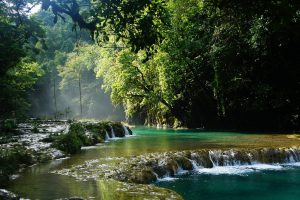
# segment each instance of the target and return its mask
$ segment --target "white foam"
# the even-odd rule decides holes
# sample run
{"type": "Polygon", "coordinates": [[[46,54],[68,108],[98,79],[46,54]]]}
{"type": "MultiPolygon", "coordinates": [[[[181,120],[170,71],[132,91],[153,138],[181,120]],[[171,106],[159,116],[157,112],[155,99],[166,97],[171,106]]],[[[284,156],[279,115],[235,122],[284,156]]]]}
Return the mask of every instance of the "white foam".
{"type": "Polygon", "coordinates": [[[85,146],[80,148],[82,149],[80,150],[93,149],[97,148],[97,146],[85,146]]]}
{"type": "Polygon", "coordinates": [[[64,158],[60,158],[54,159],[58,161],[61,160],[65,160],[71,158],[69,157],[62,157],[64,158]]]}
{"type": "Polygon", "coordinates": [[[294,163],[289,163],[283,164],[283,166],[287,166],[300,167],[300,162],[296,162],[294,163]]]}
{"type": "Polygon", "coordinates": [[[259,164],[253,164],[255,165],[251,165],[231,166],[216,166],[212,168],[201,168],[195,169],[196,172],[200,174],[223,175],[241,175],[249,173],[261,171],[266,170],[282,170],[283,168],[284,167],[279,165],[259,164]]]}
{"type": "Polygon", "coordinates": [[[181,168],[179,168],[176,173],[176,175],[182,175],[187,174],[190,172],[188,170],[184,170],[181,168]]]}
{"type": "Polygon", "coordinates": [[[167,176],[166,177],[160,178],[157,179],[158,182],[169,181],[174,181],[180,178],[171,177],[167,176]]]}
{"type": "Polygon", "coordinates": [[[135,137],[137,135],[125,135],[125,138],[130,137],[135,137]]]}

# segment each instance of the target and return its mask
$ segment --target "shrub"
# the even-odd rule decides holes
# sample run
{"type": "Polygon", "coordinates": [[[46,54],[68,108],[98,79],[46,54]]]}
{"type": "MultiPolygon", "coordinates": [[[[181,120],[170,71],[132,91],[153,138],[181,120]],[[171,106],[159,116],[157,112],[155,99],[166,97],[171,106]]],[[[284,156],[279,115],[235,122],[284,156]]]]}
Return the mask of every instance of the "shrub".
{"type": "Polygon", "coordinates": [[[92,134],[92,138],[94,142],[94,144],[101,142],[103,142],[105,139],[105,132],[108,131],[109,133],[110,129],[108,123],[104,122],[99,122],[101,123],[93,124],[88,124],[85,126],[88,131],[92,134]]]}
{"type": "Polygon", "coordinates": [[[15,146],[11,149],[0,149],[0,186],[6,186],[9,180],[9,176],[16,172],[20,167],[25,165],[26,166],[33,165],[31,164],[35,163],[35,159],[31,152],[24,147],[22,146],[15,146]]]}
{"type": "Polygon", "coordinates": [[[18,131],[16,131],[17,126],[16,124],[16,120],[12,119],[7,119],[3,121],[2,121],[0,125],[0,135],[3,134],[3,135],[14,134],[18,131]]]}
{"type": "Polygon", "coordinates": [[[73,154],[79,152],[83,144],[81,140],[78,136],[77,134],[73,133],[67,133],[69,134],[61,135],[58,139],[58,140],[54,142],[53,146],[67,153],[73,154]]]}
{"type": "Polygon", "coordinates": [[[85,130],[82,124],[80,123],[74,123],[70,125],[70,127],[69,131],[67,134],[59,136],[55,142],[54,142],[53,146],[67,153],[73,154],[79,152],[82,146],[86,145],[87,146],[92,144],[92,140],[85,135],[85,130]]]}

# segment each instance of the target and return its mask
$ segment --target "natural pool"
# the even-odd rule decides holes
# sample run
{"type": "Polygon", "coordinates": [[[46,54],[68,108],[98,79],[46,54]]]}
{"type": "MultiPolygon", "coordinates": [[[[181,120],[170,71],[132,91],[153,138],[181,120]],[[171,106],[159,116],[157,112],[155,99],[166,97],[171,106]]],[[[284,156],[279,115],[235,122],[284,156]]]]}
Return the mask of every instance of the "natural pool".
{"type": "MultiPolygon", "coordinates": [[[[140,127],[134,129],[134,136],[116,140],[91,148],[83,150],[80,154],[75,155],[68,159],[54,161],[50,163],[36,165],[25,170],[21,173],[19,178],[15,179],[11,184],[8,189],[19,194],[23,197],[33,199],[54,199],[75,196],[80,196],[85,198],[104,199],[142,199],[147,197],[140,191],[136,191],[135,186],[122,185],[118,182],[101,180],[93,180],[79,181],[72,177],[49,173],[54,170],[58,170],[78,165],[90,160],[120,157],[128,157],[141,155],[149,153],[160,152],[206,149],[211,150],[246,149],[269,147],[274,148],[300,146],[299,135],[270,134],[221,132],[206,132],[200,131],[152,129],[140,127]],[[132,193],[121,193],[129,187],[132,193]]],[[[297,188],[300,188],[300,169],[296,166],[259,165],[250,167],[222,167],[210,169],[199,169],[184,175],[176,175],[175,179],[168,181],[166,180],[158,182],[155,185],[171,189],[182,195],[186,199],[296,199],[300,195],[297,188]]],[[[141,190],[150,190],[157,193],[167,191],[160,191],[156,188],[145,188],[141,185],[141,190]]]]}
{"type": "Polygon", "coordinates": [[[164,181],[157,184],[159,186],[168,188],[176,191],[186,200],[206,199],[211,200],[289,200],[298,200],[300,197],[300,167],[289,167],[281,170],[269,169],[255,172],[240,174],[235,174],[238,172],[231,171],[231,173],[225,174],[203,174],[185,175],[179,177],[181,178],[171,181],[164,181]]]}

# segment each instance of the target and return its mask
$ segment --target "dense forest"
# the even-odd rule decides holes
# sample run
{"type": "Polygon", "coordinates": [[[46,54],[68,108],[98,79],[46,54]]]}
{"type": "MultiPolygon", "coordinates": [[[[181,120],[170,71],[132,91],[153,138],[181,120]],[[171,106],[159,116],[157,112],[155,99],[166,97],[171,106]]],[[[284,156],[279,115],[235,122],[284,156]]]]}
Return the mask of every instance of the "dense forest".
{"type": "Polygon", "coordinates": [[[184,126],[194,128],[221,129],[268,130],[299,130],[300,124],[300,39],[300,2],[296,0],[243,0],[81,0],[5,0],[0,2],[0,119],[32,117],[71,118],[98,118],[110,115],[115,119],[123,119],[123,109],[126,119],[131,123],[143,123],[153,125],[184,126]],[[35,7],[42,7],[38,12],[32,12],[35,7]]]}

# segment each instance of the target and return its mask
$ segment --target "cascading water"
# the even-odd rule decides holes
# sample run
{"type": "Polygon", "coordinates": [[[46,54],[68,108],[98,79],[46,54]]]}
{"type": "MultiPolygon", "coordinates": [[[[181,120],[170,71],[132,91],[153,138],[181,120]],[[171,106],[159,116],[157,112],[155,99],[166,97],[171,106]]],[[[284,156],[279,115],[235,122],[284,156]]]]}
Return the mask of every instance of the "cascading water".
{"type": "Polygon", "coordinates": [[[251,150],[245,149],[233,150],[196,150],[146,154],[122,159],[119,162],[117,166],[108,169],[97,163],[91,167],[91,171],[97,171],[97,176],[106,178],[109,173],[109,177],[121,181],[128,181],[140,183],[150,183],[154,180],[162,181],[172,179],[177,175],[185,174],[190,172],[202,174],[213,174],[217,175],[222,174],[240,174],[256,172],[264,170],[281,170],[292,165],[298,165],[300,161],[300,148],[266,148],[262,149],[255,149],[251,150]],[[137,178],[136,174],[140,174],[141,175],[137,178]]]}
{"type": "Polygon", "coordinates": [[[137,165],[136,171],[146,168],[151,169],[157,180],[163,180],[170,176],[178,175],[192,171],[197,173],[220,174],[240,174],[264,170],[278,170],[282,169],[287,165],[293,165],[300,162],[300,148],[263,148],[261,149],[256,149],[250,150],[246,149],[234,150],[235,149],[227,150],[210,150],[186,151],[163,153],[159,153],[143,156],[136,157],[125,161],[120,165],[124,165],[124,169],[127,169],[126,165],[136,163],[137,165]]]}
{"type": "Polygon", "coordinates": [[[250,165],[259,163],[274,164],[291,163],[300,162],[300,148],[262,148],[264,149],[244,150],[229,150],[225,151],[219,150],[209,150],[208,153],[200,153],[202,157],[205,161],[205,157],[208,156],[208,161],[209,159],[213,166],[229,166],[246,165],[250,165]]]}
{"type": "Polygon", "coordinates": [[[263,170],[279,170],[284,169],[284,166],[289,165],[294,165],[300,162],[300,148],[280,148],[276,149],[270,148],[265,148],[263,149],[233,151],[235,150],[223,151],[217,150],[213,151],[209,151],[208,155],[212,163],[213,167],[211,168],[207,168],[195,169],[198,173],[221,174],[241,174],[246,173],[263,170]]]}
{"type": "Polygon", "coordinates": [[[125,136],[129,136],[130,134],[126,126],[122,125],[125,133],[125,136]]]}
{"type": "Polygon", "coordinates": [[[115,136],[116,138],[115,133],[113,128],[110,124],[111,132],[112,137],[110,138],[115,138],[115,136]]]}
{"type": "Polygon", "coordinates": [[[107,131],[105,131],[105,141],[108,141],[110,139],[109,135],[107,131]]]}
{"type": "MultiPolygon", "coordinates": [[[[284,169],[285,166],[290,166],[291,165],[295,166],[299,165],[300,159],[300,148],[280,148],[276,149],[272,148],[263,148],[265,149],[243,150],[229,150],[225,151],[219,150],[199,151],[191,152],[191,156],[186,157],[186,154],[176,153],[175,162],[183,157],[187,158],[193,167],[193,171],[198,173],[213,174],[240,174],[253,172],[263,170],[279,170],[284,169]]],[[[183,164],[177,162],[176,165],[178,165],[180,170],[183,164]]],[[[181,173],[178,169],[172,174],[179,174],[181,173]]],[[[167,167],[170,163],[166,165],[167,167]]]]}

